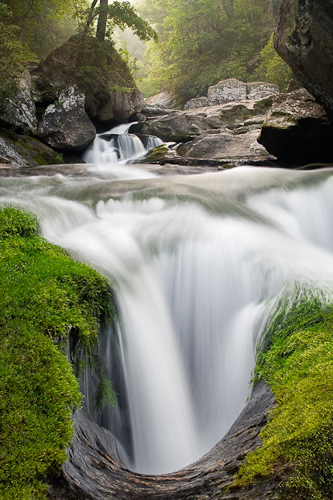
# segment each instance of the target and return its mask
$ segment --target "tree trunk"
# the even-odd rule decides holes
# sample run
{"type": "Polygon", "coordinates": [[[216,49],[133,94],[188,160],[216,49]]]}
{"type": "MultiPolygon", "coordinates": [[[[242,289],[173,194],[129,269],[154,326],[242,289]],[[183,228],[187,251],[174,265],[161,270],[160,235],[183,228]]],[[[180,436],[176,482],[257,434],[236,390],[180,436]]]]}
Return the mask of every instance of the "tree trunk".
{"type": "Polygon", "coordinates": [[[93,0],[92,4],[90,8],[88,17],[86,25],[84,31],[84,33],[87,33],[94,19],[94,10],[98,1],[99,0],[93,0]]]}
{"type": "Polygon", "coordinates": [[[108,0],[100,0],[100,11],[98,21],[97,31],[96,36],[100,41],[104,41],[105,37],[107,21],[107,16],[108,0]]]}

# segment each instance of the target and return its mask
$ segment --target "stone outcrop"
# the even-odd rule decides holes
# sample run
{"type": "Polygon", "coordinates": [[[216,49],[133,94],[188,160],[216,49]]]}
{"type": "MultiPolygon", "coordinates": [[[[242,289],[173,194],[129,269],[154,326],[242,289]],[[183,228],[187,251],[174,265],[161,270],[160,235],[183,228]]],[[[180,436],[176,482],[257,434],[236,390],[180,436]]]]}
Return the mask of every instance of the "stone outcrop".
{"type": "MultiPolygon", "coordinates": [[[[172,111],[168,110],[165,114],[161,109],[157,115],[151,115],[150,109],[144,109],[143,114],[147,115],[148,120],[139,123],[131,127],[130,132],[139,133],[146,135],[155,135],[166,141],[174,141],[179,142],[192,140],[196,137],[209,131],[223,130],[236,128],[243,124],[246,120],[258,115],[264,115],[269,108],[272,100],[264,100],[256,101],[244,100],[246,101],[213,106],[208,106],[204,108],[192,109],[181,111],[176,110],[172,111]]],[[[256,128],[260,128],[260,125],[265,119],[259,119],[256,128]]]]}
{"type": "Polygon", "coordinates": [[[302,84],[325,108],[328,113],[333,114],[333,67],[332,63],[333,43],[333,17],[332,2],[328,0],[283,0],[278,13],[274,39],[274,45],[277,52],[291,68],[295,76],[302,84]]]}
{"type": "Polygon", "coordinates": [[[71,86],[61,92],[57,101],[47,107],[39,124],[37,135],[52,147],[63,151],[68,150],[79,150],[83,149],[93,141],[96,135],[96,129],[85,111],[85,98],[84,94],[80,93],[75,86],[71,86]]]}
{"type": "Polygon", "coordinates": [[[278,157],[278,159],[291,164],[306,164],[314,162],[331,162],[333,157],[333,145],[332,141],[333,133],[333,126],[323,107],[315,101],[314,97],[304,89],[300,89],[290,93],[282,94],[274,97],[272,107],[265,121],[258,141],[272,154],[278,157]]]}
{"type": "Polygon", "coordinates": [[[34,88],[30,73],[25,69],[19,82],[19,93],[14,97],[7,99],[4,108],[1,113],[0,121],[17,129],[23,132],[28,131],[33,134],[37,131],[37,124],[36,109],[34,97],[34,88]]]}
{"type": "Polygon", "coordinates": [[[201,459],[178,472],[160,476],[149,476],[129,471],[119,460],[115,441],[112,435],[92,422],[82,413],[77,414],[75,418],[76,433],[69,454],[69,460],[63,465],[63,477],[51,490],[49,496],[52,500],[67,500],[74,498],[84,500],[109,500],[113,498],[119,500],[194,500],[214,499],[235,500],[260,500],[276,498],[284,471],[274,472],[268,478],[258,481],[248,488],[226,491],[227,487],[231,485],[236,474],[247,455],[261,445],[259,433],[266,422],[266,413],[274,404],[274,397],[266,385],[260,383],[256,388],[251,400],[223,439],[208,453],[201,459]]]}

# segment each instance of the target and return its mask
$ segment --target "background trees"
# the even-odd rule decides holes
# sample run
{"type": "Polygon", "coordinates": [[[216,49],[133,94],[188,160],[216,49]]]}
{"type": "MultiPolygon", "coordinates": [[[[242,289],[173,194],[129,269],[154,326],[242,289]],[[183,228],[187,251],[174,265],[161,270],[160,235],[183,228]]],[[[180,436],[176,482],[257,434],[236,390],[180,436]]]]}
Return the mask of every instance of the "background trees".
{"type": "MultiPolygon", "coordinates": [[[[137,4],[140,14],[151,22],[158,32],[160,43],[154,48],[151,44],[147,50],[148,57],[147,66],[149,74],[140,85],[145,94],[156,93],[158,82],[160,90],[169,90],[175,93],[181,101],[205,94],[209,85],[213,85],[222,79],[233,77],[246,81],[254,80],[259,76],[256,71],[260,65],[262,58],[261,52],[269,41],[274,26],[275,16],[280,0],[143,0],[137,4]],[[153,68],[150,61],[154,61],[153,68]]],[[[272,70],[268,77],[262,65],[260,73],[272,82],[275,77],[272,70]]],[[[265,52],[266,58],[275,56],[275,52],[271,44],[272,52],[265,52]]],[[[280,76],[277,83],[281,83],[280,76]]]]}

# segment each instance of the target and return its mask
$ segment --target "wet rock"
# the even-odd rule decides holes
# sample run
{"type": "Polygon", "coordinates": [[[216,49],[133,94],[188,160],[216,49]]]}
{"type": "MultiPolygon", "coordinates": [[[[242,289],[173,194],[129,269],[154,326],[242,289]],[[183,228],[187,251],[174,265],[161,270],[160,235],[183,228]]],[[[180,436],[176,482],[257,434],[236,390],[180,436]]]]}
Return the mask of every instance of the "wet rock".
{"type": "Polygon", "coordinates": [[[63,465],[63,476],[52,487],[48,497],[53,500],[69,500],[74,498],[84,500],[109,500],[113,498],[119,500],[185,500],[246,499],[259,500],[276,498],[281,480],[281,472],[279,477],[273,474],[263,480],[259,480],[250,487],[229,491],[225,489],[232,484],[234,476],[248,454],[258,448],[261,444],[259,433],[266,422],[266,413],[274,404],[274,396],[264,384],[260,383],[256,388],[250,401],[226,435],[209,453],[193,464],[177,472],[160,476],[150,476],[131,472],[120,462],[114,438],[110,433],[92,422],[81,411],[75,418],[76,433],[69,454],[69,460],[63,465]]]}
{"type": "Polygon", "coordinates": [[[14,165],[22,167],[35,167],[41,165],[58,164],[63,163],[63,159],[61,155],[37,139],[26,135],[19,134],[2,129],[0,132],[0,163],[10,165],[14,165]]]}
{"type": "Polygon", "coordinates": [[[277,52],[291,68],[295,76],[302,84],[325,108],[329,114],[333,115],[333,67],[332,63],[333,43],[333,18],[332,3],[327,0],[322,1],[316,0],[283,0],[278,13],[274,39],[274,45],[277,52]]]}
{"type": "Polygon", "coordinates": [[[200,97],[198,98],[194,98],[188,101],[184,106],[184,110],[205,107],[209,105],[209,102],[207,97],[200,97]]]}
{"type": "Polygon", "coordinates": [[[170,92],[162,92],[146,99],[146,105],[163,109],[170,109],[176,106],[176,100],[174,95],[170,92]]]}
{"type": "Polygon", "coordinates": [[[83,149],[93,141],[96,135],[96,130],[85,111],[85,96],[74,86],[70,86],[65,91],[61,92],[58,100],[53,104],[49,105],[46,109],[38,128],[38,136],[43,139],[46,143],[52,147],[63,151],[73,149],[79,150],[83,149]]]}
{"type": "Polygon", "coordinates": [[[23,132],[28,131],[32,133],[36,133],[37,127],[36,108],[34,99],[33,88],[33,84],[30,73],[26,70],[25,70],[19,82],[19,91],[17,95],[11,98],[7,99],[4,105],[4,108],[1,113],[0,120],[3,124],[10,125],[23,132]]]}
{"type": "Polygon", "coordinates": [[[328,162],[332,161],[333,155],[333,145],[332,141],[333,131],[332,123],[321,104],[316,103],[314,97],[304,89],[300,89],[286,94],[280,94],[273,99],[272,109],[264,123],[260,136],[258,140],[268,151],[279,159],[290,164],[304,164],[314,162],[328,162]]]}

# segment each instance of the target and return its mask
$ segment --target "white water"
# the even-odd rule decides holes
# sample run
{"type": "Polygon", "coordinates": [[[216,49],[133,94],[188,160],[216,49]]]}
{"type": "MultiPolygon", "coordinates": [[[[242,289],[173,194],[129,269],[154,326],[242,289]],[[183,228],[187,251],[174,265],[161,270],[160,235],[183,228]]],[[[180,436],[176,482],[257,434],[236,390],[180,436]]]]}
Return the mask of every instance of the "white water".
{"type": "Polygon", "coordinates": [[[147,141],[146,148],[138,136],[128,133],[129,129],[136,122],[132,123],[119,125],[106,132],[97,135],[92,144],[88,147],[83,156],[83,160],[87,163],[125,163],[143,156],[150,149],[162,144],[162,141],[158,138],[154,136],[147,136],[147,141]]]}
{"type": "MultiPolygon", "coordinates": [[[[44,237],[70,250],[79,258],[90,263],[111,279],[115,286],[121,326],[119,356],[127,401],[124,413],[110,410],[109,425],[119,437],[124,458],[133,470],[154,474],[174,471],[196,460],[217,443],[241,411],[250,392],[249,383],[254,362],[255,346],[263,324],[283,292],[297,295],[297,283],[318,286],[329,294],[333,283],[333,171],[295,172],[246,167],[226,172],[185,177],[144,179],[145,175],[131,168],[134,181],[119,181],[127,167],[111,167],[107,170],[92,166],[91,177],[35,177],[15,179],[0,179],[1,202],[28,207],[40,216],[44,237]],[[126,425],[130,420],[132,450],[126,449],[126,425]]],[[[112,343],[106,342],[102,349],[112,351],[112,343]]]]}

